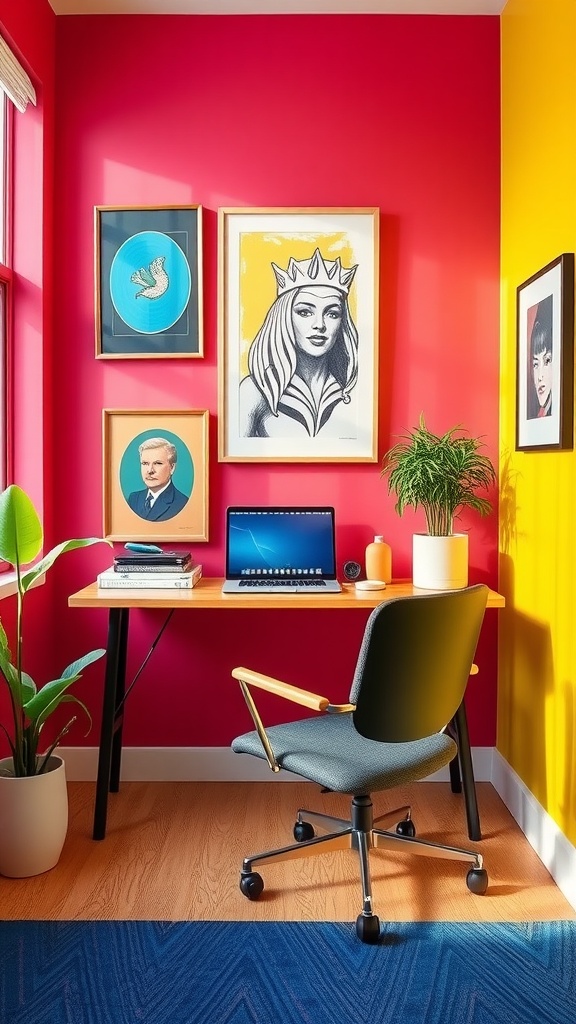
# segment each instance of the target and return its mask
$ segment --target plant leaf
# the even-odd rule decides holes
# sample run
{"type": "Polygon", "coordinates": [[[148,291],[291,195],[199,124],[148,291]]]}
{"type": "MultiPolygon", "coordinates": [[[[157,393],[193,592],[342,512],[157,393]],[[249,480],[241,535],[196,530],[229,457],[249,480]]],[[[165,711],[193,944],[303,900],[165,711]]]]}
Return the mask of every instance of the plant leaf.
{"type": "MultiPolygon", "coordinates": [[[[59,679],[48,682],[37,691],[33,698],[24,705],[23,710],[29,721],[33,723],[42,717],[42,721],[46,720],[48,714],[52,713],[62,701],[65,691],[76,681],[80,678],[82,670],[88,665],[102,657],[105,653],[105,649],[98,649],[87,654],[66,668],[59,679]]],[[[76,698],[71,698],[77,703],[82,703],[76,698]]]]}
{"type": "Polygon", "coordinates": [[[22,704],[29,700],[36,694],[37,690],[35,683],[27,673],[22,672],[20,678],[15,666],[11,663],[10,659],[5,656],[4,651],[0,650],[0,670],[6,681],[12,695],[16,707],[20,708],[22,704]]]}
{"type": "Polygon", "coordinates": [[[454,427],[441,436],[435,435],[426,428],[423,413],[418,426],[408,433],[400,436],[399,441],[383,457],[381,475],[388,476],[388,493],[396,493],[395,511],[401,516],[408,506],[424,509],[428,533],[435,535],[448,535],[452,533],[453,521],[464,507],[469,507],[484,515],[491,510],[491,501],[478,495],[476,490],[487,489],[496,483],[496,473],[489,458],[479,451],[483,443],[481,439],[465,436],[460,426],[454,427]]]}
{"type": "Polygon", "coordinates": [[[76,539],[63,542],[56,546],[49,552],[30,570],[23,575],[21,580],[23,592],[26,592],[39,577],[49,569],[60,555],[68,551],[89,546],[98,543],[106,543],[112,546],[110,541],[102,538],[93,537],[89,538],[76,539]]]}
{"type": "Polygon", "coordinates": [[[42,526],[32,501],[24,491],[16,485],[10,485],[0,495],[0,558],[14,565],[26,564],[34,560],[42,549],[43,535],[42,526]]]}

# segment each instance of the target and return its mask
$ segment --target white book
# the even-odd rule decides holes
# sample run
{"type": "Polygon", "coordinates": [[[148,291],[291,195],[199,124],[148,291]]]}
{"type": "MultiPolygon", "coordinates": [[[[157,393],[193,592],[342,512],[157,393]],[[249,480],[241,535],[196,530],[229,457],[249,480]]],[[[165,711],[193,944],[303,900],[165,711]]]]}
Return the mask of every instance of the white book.
{"type": "Polygon", "coordinates": [[[194,577],[197,579],[202,575],[202,565],[196,563],[193,567],[179,572],[172,570],[161,572],[154,570],[149,572],[144,570],[120,569],[116,567],[110,567],[99,575],[111,578],[112,574],[123,579],[136,580],[143,578],[151,582],[154,580],[170,580],[194,577]]]}
{"type": "Polygon", "coordinates": [[[202,576],[202,565],[195,565],[191,571],[183,573],[173,573],[119,572],[111,568],[100,573],[97,578],[98,587],[104,589],[192,589],[202,576]]]}

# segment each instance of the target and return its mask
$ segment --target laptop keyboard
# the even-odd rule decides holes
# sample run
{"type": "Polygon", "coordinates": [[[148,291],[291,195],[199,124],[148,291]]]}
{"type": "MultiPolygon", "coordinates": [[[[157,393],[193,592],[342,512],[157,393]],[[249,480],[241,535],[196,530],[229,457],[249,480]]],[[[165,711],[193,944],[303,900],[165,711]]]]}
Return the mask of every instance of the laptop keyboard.
{"type": "Polygon", "coordinates": [[[259,579],[248,579],[239,581],[239,587],[254,588],[265,587],[277,590],[290,590],[294,588],[321,588],[326,586],[326,582],[321,579],[276,579],[270,577],[259,579]]]}

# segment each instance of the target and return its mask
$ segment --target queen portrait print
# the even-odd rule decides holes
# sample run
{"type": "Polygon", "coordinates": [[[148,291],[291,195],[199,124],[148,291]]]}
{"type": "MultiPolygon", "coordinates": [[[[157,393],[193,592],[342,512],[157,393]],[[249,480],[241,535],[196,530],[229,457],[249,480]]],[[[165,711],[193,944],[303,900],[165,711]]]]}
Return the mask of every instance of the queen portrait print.
{"type": "Polygon", "coordinates": [[[220,461],[294,461],[327,462],[377,461],[378,325],[379,276],[378,259],[379,210],[372,208],[333,209],[224,209],[219,216],[222,269],[220,351],[220,410],[218,436],[220,461]]]}
{"type": "Polygon", "coordinates": [[[338,437],[337,414],[340,406],[348,406],[358,379],[358,332],[349,308],[349,290],[358,266],[343,267],[340,258],[329,260],[316,248],[311,257],[303,260],[289,259],[286,269],[270,263],[276,282],[276,297],[269,308],[248,352],[248,374],[241,380],[239,388],[239,431],[241,436],[258,438],[303,436],[314,438],[332,425],[338,437]]]}

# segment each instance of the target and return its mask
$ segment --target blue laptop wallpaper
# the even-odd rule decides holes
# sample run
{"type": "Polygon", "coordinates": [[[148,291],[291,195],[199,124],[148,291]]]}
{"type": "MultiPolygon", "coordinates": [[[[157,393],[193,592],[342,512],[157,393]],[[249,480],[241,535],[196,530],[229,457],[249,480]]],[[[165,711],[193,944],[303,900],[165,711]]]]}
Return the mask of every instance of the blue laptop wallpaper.
{"type": "Polygon", "coordinates": [[[228,579],[240,579],[247,576],[274,577],[334,578],[336,574],[334,528],[334,509],[327,507],[287,507],[241,508],[227,509],[227,568],[226,575],[228,579]]]}

